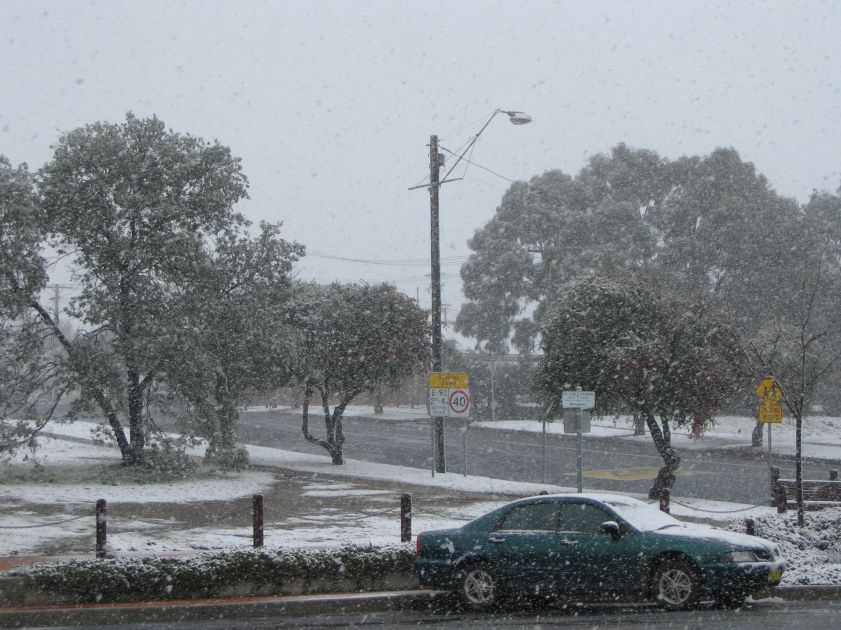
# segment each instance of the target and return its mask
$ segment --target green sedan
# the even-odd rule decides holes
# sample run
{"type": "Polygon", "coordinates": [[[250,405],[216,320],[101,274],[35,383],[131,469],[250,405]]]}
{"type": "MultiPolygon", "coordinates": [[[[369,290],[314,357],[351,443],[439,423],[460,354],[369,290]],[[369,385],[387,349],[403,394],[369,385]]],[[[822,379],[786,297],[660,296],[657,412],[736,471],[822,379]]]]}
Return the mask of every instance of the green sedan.
{"type": "Polygon", "coordinates": [[[527,594],[542,597],[552,596],[575,601],[655,601],[666,608],[686,608],[705,600],[738,607],[748,595],[760,595],[779,584],[785,565],[778,546],[764,539],[705,526],[684,523],[636,499],[616,495],[574,494],[566,495],[542,495],[514,501],[458,528],[424,532],[417,536],[416,569],[422,588],[456,591],[468,609],[492,608],[502,595],[527,594]]]}

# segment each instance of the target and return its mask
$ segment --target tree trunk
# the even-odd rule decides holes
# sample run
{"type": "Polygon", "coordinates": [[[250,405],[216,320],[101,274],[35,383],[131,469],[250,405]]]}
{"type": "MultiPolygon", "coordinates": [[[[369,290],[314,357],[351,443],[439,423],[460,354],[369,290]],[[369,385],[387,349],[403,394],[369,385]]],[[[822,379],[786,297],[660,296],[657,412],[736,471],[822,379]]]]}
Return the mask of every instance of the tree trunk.
{"type": "MultiPolygon", "coordinates": [[[[131,446],[115,409],[97,383],[91,380],[80,366],[80,361],[73,345],[46,310],[37,301],[33,300],[30,305],[51,329],[53,333],[67,353],[70,362],[79,380],[79,384],[83,390],[90,393],[106,417],[120,451],[122,460],[124,464],[130,463],[132,459],[131,446]]],[[[17,283],[12,282],[13,289],[17,283]]]]}
{"type": "Polygon", "coordinates": [[[757,422],[752,431],[751,442],[751,446],[757,448],[762,447],[763,439],[763,434],[764,424],[757,422]]]}
{"type": "Polygon", "coordinates": [[[384,410],[382,400],[382,392],[381,388],[378,384],[374,389],[373,394],[373,400],[374,414],[376,415],[384,413],[384,410]]]}
{"type": "Polygon", "coordinates": [[[138,371],[129,367],[126,374],[128,382],[128,412],[130,439],[131,446],[130,455],[130,464],[141,464],[144,458],[145,440],[145,429],[143,421],[143,411],[142,388],[138,371]]]}
{"type": "Polygon", "coordinates": [[[652,413],[645,413],[644,417],[657,450],[664,462],[664,466],[660,469],[649,493],[649,499],[655,499],[659,498],[661,490],[665,488],[672,489],[675,481],[675,474],[681,461],[679,457],[674,451],[671,445],[671,438],[668,420],[663,420],[663,429],[658,425],[652,413]]]}

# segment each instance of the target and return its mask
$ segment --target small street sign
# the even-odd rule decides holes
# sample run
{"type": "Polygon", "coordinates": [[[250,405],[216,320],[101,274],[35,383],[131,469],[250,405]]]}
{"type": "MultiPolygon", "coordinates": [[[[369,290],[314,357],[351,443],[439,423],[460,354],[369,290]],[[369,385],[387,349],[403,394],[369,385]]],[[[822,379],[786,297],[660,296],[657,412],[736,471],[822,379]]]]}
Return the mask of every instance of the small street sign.
{"type": "Polygon", "coordinates": [[[562,407],[566,409],[592,409],[595,404],[595,391],[583,391],[578,389],[576,390],[568,390],[562,392],[562,407]]]}
{"type": "Polygon", "coordinates": [[[774,401],[769,402],[767,400],[759,405],[759,423],[764,423],[773,424],[782,422],[782,407],[781,403],[774,401]]]}
{"type": "Polygon", "coordinates": [[[454,390],[450,390],[450,394],[448,400],[448,415],[451,417],[459,417],[469,415],[469,404],[470,402],[469,391],[464,389],[458,389],[454,390]]]}
{"type": "Polygon", "coordinates": [[[757,395],[765,401],[777,401],[781,400],[783,393],[778,384],[773,377],[769,375],[762,380],[755,390],[757,395]]]}
{"type": "Polygon", "coordinates": [[[564,432],[566,434],[574,434],[578,433],[578,420],[579,414],[581,423],[580,429],[581,433],[591,433],[591,417],[589,411],[580,411],[573,409],[564,410],[563,418],[564,432]]]}
{"type": "Polygon", "coordinates": [[[443,372],[432,372],[429,376],[429,412],[431,417],[469,417],[470,408],[469,373],[443,372]]]}

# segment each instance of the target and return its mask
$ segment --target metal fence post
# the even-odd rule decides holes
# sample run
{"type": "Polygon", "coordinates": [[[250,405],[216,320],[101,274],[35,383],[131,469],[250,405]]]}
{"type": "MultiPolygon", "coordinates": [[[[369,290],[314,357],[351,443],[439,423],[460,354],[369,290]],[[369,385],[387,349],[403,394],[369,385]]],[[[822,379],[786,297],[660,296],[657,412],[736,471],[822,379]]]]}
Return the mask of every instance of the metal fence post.
{"type": "Polygon", "coordinates": [[[264,543],[264,533],[263,529],[264,521],[263,495],[259,494],[255,494],[253,497],[253,547],[256,548],[262,547],[264,543]]]}
{"type": "Polygon", "coordinates": [[[106,499],[98,499],[96,502],[96,558],[106,558],[107,536],[106,499]]]}
{"type": "Polygon", "coordinates": [[[401,494],[400,511],[401,542],[410,542],[412,535],[412,494],[401,494]]]}
{"type": "Polygon", "coordinates": [[[660,510],[666,513],[670,513],[670,488],[663,488],[660,492],[660,501],[659,506],[660,510]]]}

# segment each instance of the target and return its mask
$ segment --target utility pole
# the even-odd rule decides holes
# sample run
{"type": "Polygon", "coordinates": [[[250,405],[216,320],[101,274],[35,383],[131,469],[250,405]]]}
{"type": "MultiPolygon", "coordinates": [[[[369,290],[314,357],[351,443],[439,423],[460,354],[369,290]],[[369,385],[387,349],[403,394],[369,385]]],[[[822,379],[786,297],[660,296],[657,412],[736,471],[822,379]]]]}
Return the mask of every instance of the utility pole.
{"type": "MultiPolygon", "coordinates": [[[[438,372],[442,370],[441,292],[440,277],[439,192],[439,174],[441,162],[438,149],[438,135],[431,135],[429,144],[430,174],[429,192],[430,196],[430,216],[431,268],[432,312],[432,372],[438,372]]],[[[433,417],[432,422],[434,453],[434,467],[436,472],[441,473],[446,472],[446,465],[444,445],[444,417],[433,417]]]]}
{"type": "Polygon", "coordinates": [[[58,325],[60,317],[60,310],[59,305],[61,289],[72,289],[76,287],[74,285],[58,284],[51,284],[46,287],[53,289],[53,295],[52,299],[53,303],[53,314],[56,326],[58,325]]]}
{"type": "MultiPolygon", "coordinates": [[[[509,121],[516,126],[531,123],[531,116],[520,111],[496,109],[478,132],[466,146],[445,175],[443,181],[439,178],[443,155],[439,154],[438,135],[430,135],[429,151],[430,173],[428,185],[412,186],[409,190],[426,187],[429,191],[430,199],[431,280],[432,298],[432,371],[440,372],[442,368],[442,345],[441,296],[439,226],[439,191],[441,184],[462,179],[460,178],[449,179],[449,176],[462,161],[497,114],[504,113],[509,117],[509,121]]],[[[432,421],[433,463],[433,472],[446,473],[444,445],[444,417],[434,417],[432,421]]]]}

